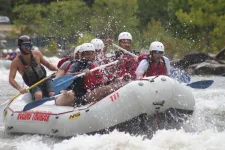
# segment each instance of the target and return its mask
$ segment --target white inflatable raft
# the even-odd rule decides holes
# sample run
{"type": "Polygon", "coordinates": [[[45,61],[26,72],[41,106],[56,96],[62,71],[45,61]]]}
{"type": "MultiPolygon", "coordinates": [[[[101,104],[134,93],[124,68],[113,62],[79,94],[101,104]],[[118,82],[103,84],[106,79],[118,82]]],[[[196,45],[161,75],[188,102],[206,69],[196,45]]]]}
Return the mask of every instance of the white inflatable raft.
{"type": "Polygon", "coordinates": [[[78,134],[90,133],[110,128],[130,120],[142,114],[153,115],[157,112],[160,113],[164,113],[168,110],[171,109],[188,114],[192,114],[194,109],[195,101],[193,96],[188,87],[177,82],[177,81],[166,76],[160,76],[156,77],[149,77],[145,80],[133,81],[99,101],[95,103],[76,108],[64,106],[56,106],[54,101],[47,102],[33,109],[26,112],[21,112],[26,104],[31,101],[31,96],[27,94],[16,99],[6,108],[4,113],[5,129],[8,133],[20,133],[43,134],[65,137],[74,136],[78,134]]]}

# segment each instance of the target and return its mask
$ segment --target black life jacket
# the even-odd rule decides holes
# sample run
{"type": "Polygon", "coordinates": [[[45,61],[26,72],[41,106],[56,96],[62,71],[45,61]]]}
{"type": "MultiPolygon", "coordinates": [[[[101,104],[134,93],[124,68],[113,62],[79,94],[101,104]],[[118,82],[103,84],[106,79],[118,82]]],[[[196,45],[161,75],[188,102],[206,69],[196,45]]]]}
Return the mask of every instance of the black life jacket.
{"type": "Polygon", "coordinates": [[[25,67],[25,69],[24,73],[22,77],[24,81],[26,84],[26,85],[30,86],[36,83],[42,79],[46,77],[46,71],[44,67],[42,65],[38,64],[37,64],[36,60],[35,60],[33,55],[31,51],[30,56],[31,54],[31,63],[29,66],[28,64],[24,59],[22,55],[20,55],[18,56],[21,61],[25,67]]]}
{"type": "MultiPolygon", "coordinates": [[[[85,87],[84,76],[80,77],[75,80],[74,81],[72,85],[72,90],[76,93],[75,96],[75,101],[76,105],[85,105],[87,102],[85,98],[85,94],[87,93],[87,89],[85,87]]],[[[78,60],[74,60],[76,61],[72,61],[71,66],[75,68],[74,71],[75,72],[80,72],[84,70],[85,69],[89,69],[91,64],[86,61],[78,60]]]]}
{"type": "MultiPolygon", "coordinates": [[[[85,95],[87,93],[88,89],[91,90],[97,87],[101,86],[102,80],[100,79],[103,79],[103,74],[98,70],[96,70],[95,73],[95,75],[85,76],[80,77],[73,81],[72,88],[75,93],[75,103],[78,105],[85,105],[87,102],[85,95]]],[[[83,60],[75,60],[77,61],[72,61],[72,62],[71,66],[74,67],[73,71],[76,72],[81,72],[86,69],[92,70],[95,66],[95,64],[89,61],[83,60]]]]}

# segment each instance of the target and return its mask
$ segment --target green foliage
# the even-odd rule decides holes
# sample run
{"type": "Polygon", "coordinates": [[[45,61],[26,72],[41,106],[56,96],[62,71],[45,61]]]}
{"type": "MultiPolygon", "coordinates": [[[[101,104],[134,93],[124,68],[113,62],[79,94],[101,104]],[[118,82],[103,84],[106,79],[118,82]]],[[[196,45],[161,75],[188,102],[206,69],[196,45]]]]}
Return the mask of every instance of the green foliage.
{"type": "Polygon", "coordinates": [[[225,15],[225,10],[224,12],[225,5],[224,1],[220,0],[216,0],[212,1],[213,0],[198,0],[200,1],[193,0],[189,0],[188,2],[191,7],[190,13],[182,9],[181,9],[175,13],[178,17],[180,22],[187,24],[189,26],[197,26],[199,30],[198,30],[194,33],[200,35],[199,40],[204,43],[204,47],[201,47],[202,50],[209,52],[213,50],[218,52],[218,49],[223,47],[222,45],[224,41],[224,36],[225,30],[224,26],[225,20],[224,21],[225,15]],[[218,37],[219,37],[223,38],[219,40],[218,37]]]}
{"type": "MultiPolygon", "coordinates": [[[[110,38],[116,41],[120,32],[126,31],[131,33],[133,37],[132,44],[132,49],[148,49],[150,43],[155,40],[159,40],[165,44],[167,53],[170,57],[177,56],[182,56],[184,53],[192,51],[199,51],[216,52],[224,46],[225,36],[225,19],[224,12],[225,4],[223,0],[160,0],[156,1],[152,0],[82,0],[62,0],[58,1],[52,0],[47,1],[43,0],[18,0],[16,1],[10,1],[11,5],[0,6],[0,8],[4,8],[4,12],[9,9],[9,7],[14,6],[13,10],[14,24],[20,26],[21,34],[34,35],[40,37],[52,37],[55,39],[63,39],[63,47],[73,46],[88,42],[93,38],[99,38],[103,39],[110,38]]],[[[10,34],[15,37],[17,32],[10,34]]]]}
{"type": "Polygon", "coordinates": [[[92,33],[98,37],[105,39],[107,38],[111,38],[117,40],[117,37],[120,32],[124,31],[133,32],[134,32],[134,34],[138,24],[138,21],[135,14],[136,14],[137,10],[137,1],[135,0],[128,0],[130,1],[124,0],[115,0],[107,1],[103,0],[99,0],[94,3],[92,10],[93,13],[91,19],[91,24],[90,28],[92,33]]]}
{"type": "Polygon", "coordinates": [[[16,18],[14,21],[14,24],[20,26],[18,25],[23,25],[21,29],[21,34],[30,34],[30,33],[34,34],[38,34],[37,29],[40,28],[42,23],[43,23],[42,14],[45,10],[43,6],[39,4],[35,5],[32,4],[28,5],[23,4],[16,7],[15,7],[13,11],[17,17],[16,18]]]}
{"type": "Polygon", "coordinates": [[[146,29],[143,34],[144,40],[145,38],[144,42],[147,47],[145,47],[145,49],[149,49],[150,43],[154,41],[159,41],[163,43],[165,47],[166,55],[168,55],[170,58],[183,56],[186,53],[192,51],[194,47],[193,46],[192,47],[193,43],[189,41],[184,39],[182,40],[171,37],[168,32],[166,32],[165,28],[160,24],[162,23],[153,19],[152,19],[151,23],[148,24],[146,29]],[[178,54],[176,55],[173,54],[178,54]]]}
{"type": "Polygon", "coordinates": [[[169,0],[157,0],[157,2],[154,0],[138,0],[138,8],[137,15],[140,20],[139,22],[141,29],[145,29],[145,28],[147,25],[153,18],[161,22],[164,26],[168,25],[169,21],[168,23],[169,20],[167,11],[168,5],[169,0]]]}
{"type": "Polygon", "coordinates": [[[79,37],[77,42],[76,43],[77,46],[82,44],[85,43],[90,43],[92,39],[96,38],[95,37],[89,33],[87,32],[80,34],[80,37],[79,37]]]}
{"type": "Polygon", "coordinates": [[[53,56],[57,56],[58,52],[58,49],[56,41],[55,42],[52,38],[49,42],[48,46],[47,44],[47,49],[48,50],[44,51],[44,54],[47,56],[51,56],[49,57],[53,56]]]}
{"type": "Polygon", "coordinates": [[[11,9],[10,11],[11,7],[10,4],[11,6],[11,1],[9,0],[0,0],[0,5],[1,3],[0,8],[0,16],[6,16],[10,17],[11,9]]]}
{"type": "Polygon", "coordinates": [[[82,33],[87,30],[90,25],[89,22],[90,15],[89,17],[90,9],[85,4],[85,3],[79,0],[74,1],[72,0],[67,0],[69,1],[64,1],[54,2],[49,5],[46,6],[47,13],[44,15],[47,15],[43,18],[44,20],[42,26],[40,30],[40,33],[47,36],[58,37],[75,37],[79,36],[80,33],[82,33]]]}

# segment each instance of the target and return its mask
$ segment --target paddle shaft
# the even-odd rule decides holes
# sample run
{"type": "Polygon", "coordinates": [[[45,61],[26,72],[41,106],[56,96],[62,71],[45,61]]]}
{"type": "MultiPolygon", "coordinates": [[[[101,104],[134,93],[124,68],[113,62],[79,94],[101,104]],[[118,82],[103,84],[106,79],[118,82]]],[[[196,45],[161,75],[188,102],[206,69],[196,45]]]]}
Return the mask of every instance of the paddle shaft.
{"type": "MultiPolygon", "coordinates": [[[[100,66],[92,69],[89,71],[91,72],[101,69],[105,68],[106,67],[110,66],[117,63],[118,61],[117,59],[116,61],[103,65],[100,66]]],[[[86,72],[82,73],[76,76],[78,76],[78,77],[82,76],[86,74],[86,72]]]]}
{"type": "Polygon", "coordinates": [[[113,46],[119,49],[125,53],[126,53],[132,56],[136,59],[138,59],[138,56],[134,54],[123,48],[113,43],[112,44],[113,46]]]}
{"type": "MultiPolygon", "coordinates": [[[[53,76],[54,74],[54,73],[44,78],[31,86],[26,89],[27,90],[29,90],[40,84],[46,80],[47,79],[53,76]]],[[[11,102],[21,95],[21,93],[18,93],[17,95],[13,97],[9,100],[5,102],[1,105],[1,107],[8,103],[10,104],[11,102]]]]}

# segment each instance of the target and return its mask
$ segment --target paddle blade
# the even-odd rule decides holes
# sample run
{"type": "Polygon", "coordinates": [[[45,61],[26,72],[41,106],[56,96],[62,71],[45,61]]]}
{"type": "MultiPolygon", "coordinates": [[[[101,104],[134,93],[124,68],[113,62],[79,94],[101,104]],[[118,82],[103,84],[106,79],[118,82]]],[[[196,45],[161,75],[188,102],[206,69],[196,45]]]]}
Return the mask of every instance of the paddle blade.
{"type": "Polygon", "coordinates": [[[61,90],[64,90],[70,86],[73,82],[73,80],[77,78],[77,76],[65,75],[65,76],[58,78],[53,81],[54,87],[54,91],[56,96],[58,93],[60,93],[61,90]]]}
{"type": "Polygon", "coordinates": [[[66,80],[70,79],[74,76],[70,75],[64,75],[64,76],[54,79],[53,82],[54,86],[61,83],[66,80]]]}
{"type": "Polygon", "coordinates": [[[215,81],[211,80],[201,80],[203,81],[199,81],[193,82],[189,84],[187,84],[187,86],[198,89],[203,89],[207,88],[212,85],[212,83],[215,81]]]}
{"type": "Polygon", "coordinates": [[[26,104],[23,110],[23,111],[27,111],[39,106],[48,101],[55,100],[55,97],[47,97],[40,100],[37,100],[33,102],[26,104]]]}

